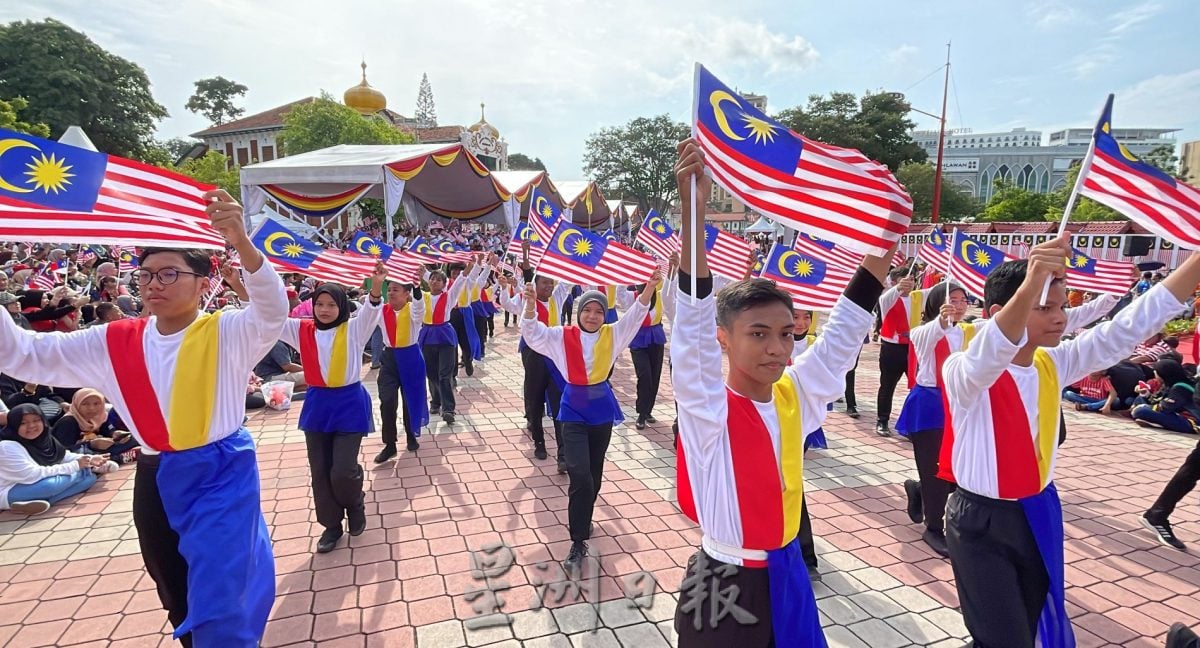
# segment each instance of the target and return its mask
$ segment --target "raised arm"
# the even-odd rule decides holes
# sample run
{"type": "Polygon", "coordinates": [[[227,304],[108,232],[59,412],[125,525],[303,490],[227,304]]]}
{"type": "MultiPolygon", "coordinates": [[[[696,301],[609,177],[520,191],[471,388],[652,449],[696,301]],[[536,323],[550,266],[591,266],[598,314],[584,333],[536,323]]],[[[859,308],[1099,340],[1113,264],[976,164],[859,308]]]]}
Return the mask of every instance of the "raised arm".
{"type": "Polygon", "coordinates": [[[562,343],[562,328],[558,326],[549,327],[539,321],[536,316],[536,297],[535,290],[532,284],[527,284],[523,296],[524,308],[520,322],[520,328],[521,334],[527,345],[535,351],[553,360],[560,370],[565,371],[565,356],[562,343]]]}
{"type": "Polygon", "coordinates": [[[387,277],[387,270],[381,261],[377,261],[372,274],[368,279],[371,286],[368,296],[357,315],[350,320],[352,339],[364,343],[371,336],[375,328],[380,326],[382,319],[382,287],[387,277]]]}
{"type": "Polygon", "coordinates": [[[110,372],[106,341],[106,327],[92,327],[68,333],[36,333],[19,328],[10,316],[0,317],[0,372],[28,382],[63,387],[97,387],[108,384],[110,372]]]}
{"type": "Polygon", "coordinates": [[[662,272],[656,269],[654,273],[642,290],[638,298],[631,303],[623,315],[613,325],[614,343],[614,349],[623,349],[629,345],[640,329],[649,308],[649,303],[662,279],[662,272]]]}
{"type": "Polygon", "coordinates": [[[1105,293],[1096,297],[1089,302],[1077,307],[1066,309],[1067,321],[1065,332],[1072,332],[1085,327],[1099,319],[1111,311],[1119,300],[1118,296],[1105,293]]]}

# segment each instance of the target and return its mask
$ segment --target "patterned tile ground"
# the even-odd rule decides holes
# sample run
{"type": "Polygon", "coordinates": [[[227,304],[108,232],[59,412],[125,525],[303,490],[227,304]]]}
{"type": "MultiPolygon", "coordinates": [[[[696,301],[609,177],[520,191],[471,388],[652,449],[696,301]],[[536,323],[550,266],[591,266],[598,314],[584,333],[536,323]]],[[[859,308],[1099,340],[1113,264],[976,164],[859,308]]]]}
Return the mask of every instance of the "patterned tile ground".
{"type": "MultiPolygon", "coordinates": [[[[671,390],[666,376],[656,415],[660,422],[640,432],[625,424],[614,432],[592,547],[599,559],[576,590],[569,589],[556,563],[567,551],[565,476],[557,475],[552,461],[535,462],[523,427],[516,331],[500,327],[475,378],[460,378],[460,420],[453,427],[439,423],[424,435],[420,451],[379,467],[368,463],[381,446],[377,435],[364,442],[369,530],[329,555],[313,555],[316,535],[302,434],[296,429],[299,411],[255,413],[248,424],[258,443],[264,511],[274,539],[279,594],[263,646],[347,646],[645,647],[674,645],[672,619],[685,564],[698,542],[698,531],[674,507],[671,390]],[[501,583],[499,601],[506,617],[484,617],[475,610],[489,598],[471,593],[501,583]],[[471,573],[473,551],[491,571],[488,583],[471,573]],[[651,596],[640,596],[645,572],[659,585],[651,596]],[[504,571],[504,550],[491,551],[499,542],[512,549],[512,565],[504,571]]],[[[831,448],[807,455],[806,480],[824,578],[814,586],[831,646],[961,646],[965,637],[949,564],[926,549],[903,510],[901,481],[914,475],[909,443],[872,434],[876,372],[875,346],[867,346],[858,369],[861,420],[848,419],[838,407],[825,424],[831,448]]],[[[1195,439],[1137,428],[1124,419],[1066,413],[1070,436],[1057,470],[1065,507],[1068,604],[1080,646],[1160,646],[1171,621],[1200,625],[1200,559],[1159,546],[1136,521],[1193,446],[1195,439]]],[[[96,487],[36,518],[0,513],[0,646],[82,645],[115,647],[172,645],[151,581],[143,572],[131,515],[132,470],[103,477],[96,487]]],[[[1200,511],[1190,497],[1173,517],[1185,542],[1200,529],[1200,511]]],[[[633,371],[626,355],[613,376],[620,402],[633,401],[633,371]]]]}

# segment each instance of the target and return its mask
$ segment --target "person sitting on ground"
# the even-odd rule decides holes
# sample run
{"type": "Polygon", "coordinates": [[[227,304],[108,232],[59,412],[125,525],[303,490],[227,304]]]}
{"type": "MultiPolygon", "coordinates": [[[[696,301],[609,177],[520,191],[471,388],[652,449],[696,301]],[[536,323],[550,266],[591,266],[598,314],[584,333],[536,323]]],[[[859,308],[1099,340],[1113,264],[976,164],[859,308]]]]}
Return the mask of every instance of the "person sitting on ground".
{"type": "Polygon", "coordinates": [[[40,407],[48,419],[48,425],[55,424],[69,406],[67,399],[71,394],[57,391],[52,387],[18,380],[6,374],[0,374],[0,397],[9,408],[14,408],[21,404],[32,404],[40,407]]]}
{"type": "Polygon", "coordinates": [[[267,381],[287,381],[295,384],[294,391],[304,390],[306,386],[303,365],[294,362],[291,349],[282,341],[277,341],[269,352],[255,367],[253,372],[267,381]]]}
{"type": "Polygon", "coordinates": [[[1132,410],[1131,415],[1136,423],[1144,427],[1157,427],[1181,433],[1197,433],[1197,421],[1200,417],[1200,408],[1194,401],[1195,385],[1178,361],[1171,359],[1163,359],[1154,364],[1154,375],[1163,383],[1161,389],[1153,395],[1146,389],[1141,390],[1132,410]]]}
{"type": "Polygon", "coordinates": [[[261,409],[266,407],[266,399],[261,390],[264,380],[252,371],[247,385],[246,410],[255,409],[261,409]]]}
{"type": "Polygon", "coordinates": [[[111,459],[119,464],[129,463],[136,459],[138,444],[128,431],[120,429],[109,419],[104,396],[95,389],[84,388],[77,390],[71,401],[70,413],[65,415],[54,424],[51,432],[57,441],[72,452],[83,454],[107,453],[111,459]]]}
{"type": "MultiPolygon", "coordinates": [[[[1160,331],[1136,347],[1128,361],[1139,364],[1153,365],[1166,354],[1172,352],[1173,348],[1166,340],[1160,331]]],[[[1177,338],[1175,341],[1177,346],[1177,338]]]]}
{"type": "Polygon", "coordinates": [[[52,504],[89,489],[97,480],[96,475],[117,470],[118,465],[102,456],[82,455],[70,452],[54,438],[40,409],[34,405],[24,404],[13,408],[9,414],[9,423],[0,434],[0,510],[6,509],[32,516],[45,512],[52,504]]]}
{"type": "Polygon", "coordinates": [[[1064,400],[1074,404],[1076,411],[1098,411],[1104,414],[1110,414],[1117,399],[1118,395],[1107,375],[1106,371],[1101,371],[1090,374],[1076,383],[1065,388],[1062,395],[1064,400]]]}
{"type": "Polygon", "coordinates": [[[117,297],[115,303],[125,317],[134,319],[139,318],[141,314],[139,310],[138,305],[134,298],[129,295],[125,294],[117,297]]]}
{"type": "Polygon", "coordinates": [[[48,332],[55,330],[55,322],[61,318],[75,311],[76,307],[70,299],[66,298],[64,290],[56,289],[52,294],[39,290],[28,290],[19,296],[20,301],[24,315],[35,331],[48,332]]]}

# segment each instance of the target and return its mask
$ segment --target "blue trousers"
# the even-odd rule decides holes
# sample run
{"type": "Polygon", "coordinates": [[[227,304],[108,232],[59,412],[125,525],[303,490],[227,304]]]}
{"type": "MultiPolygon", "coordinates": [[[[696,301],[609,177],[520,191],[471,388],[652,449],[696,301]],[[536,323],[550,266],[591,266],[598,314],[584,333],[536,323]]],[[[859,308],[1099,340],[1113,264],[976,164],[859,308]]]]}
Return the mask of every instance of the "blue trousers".
{"type": "Polygon", "coordinates": [[[1144,421],[1167,430],[1183,433],[1196,433],[1190,421],[1178,414],[1155,411],[1149,404],[1142,404],[1134,407],[1130,415],[1136,420],[1144,421]]]}
{"type": "Polygon", "coordinates": [[[66,498],[83,492],[96,483],[97,477],[91,470],[81,470],[75,474],[51,476],[30,484],[19,484],[12,487],[8,495],[9,502],[20,502],[38,500],[43,500],[54,504],[66,498]]]}
{"type": "Polygon", "coordinates": [[[385,347],[383,341],[381,328],[376,327],[373,332],[369,340],[369,344],[372,366],[381,363],[383,351],[385,347]]]}

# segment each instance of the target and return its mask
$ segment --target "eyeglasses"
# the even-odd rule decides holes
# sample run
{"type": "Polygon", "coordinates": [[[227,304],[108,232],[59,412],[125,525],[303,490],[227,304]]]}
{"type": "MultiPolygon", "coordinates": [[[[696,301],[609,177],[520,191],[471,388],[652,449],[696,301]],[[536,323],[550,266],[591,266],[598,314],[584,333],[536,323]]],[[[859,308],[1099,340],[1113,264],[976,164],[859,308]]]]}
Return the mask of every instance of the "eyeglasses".
{"type": "Polygon", "coordinates": [[[200,277],[205,277],[208,275],[186,271],[182,271],[172,268],[165,268],[157,272],[141,269],[134,272],[135,277],[138,283],[144,285],[149,285],[156,277],[161,285],[166,286],[176,283],[181,275],[185,274],[200,277]]]}

